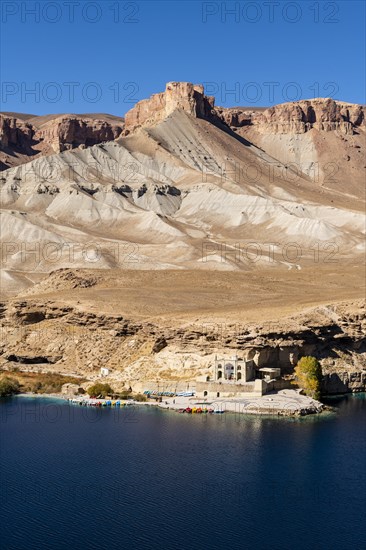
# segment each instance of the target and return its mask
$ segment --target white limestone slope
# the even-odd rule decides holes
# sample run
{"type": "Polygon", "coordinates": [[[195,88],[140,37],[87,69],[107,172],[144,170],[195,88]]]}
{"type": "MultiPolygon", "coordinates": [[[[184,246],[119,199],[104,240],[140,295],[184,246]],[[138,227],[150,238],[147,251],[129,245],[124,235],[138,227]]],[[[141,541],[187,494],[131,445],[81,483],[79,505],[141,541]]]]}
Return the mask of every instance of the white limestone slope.
{"type": "MultiPolygon", "coordinates": [[[[254,269],[258,264],[243,256],[240,262],[222,256],[222,248],[256,243],[261,249],[260,265],[265,265],[267,258],[264,244],[275,243],[277,252],[292,242],[309,252],[301,256],[305,262],[314,244],[333,245],[339,255],[350,257],[363,252],[365,222],[361,204],[353,204],[322,189],[304,173],[296,178],[283,178],[283,164],[262,150],[206,122],[177,111],[153,128],[139,130],[134,134],[118,141],[41,158],[1,173],[1,219],[2,239],[7,253],[3,257],[3,266],[7,271],[2,280],[5,286],[12,272],[45,272],[61,267],[115,267],[149,269],[183,268],[198,269],[254,269]],[[22,248],[39,247],[38,262],[22,252],[22,248]],[[206,259],[203,252],[209,243],[212,253],[206,259]],[[55,250],[52,257],[43,251],[53,245],[55,250]]],[[[279,254],[274,260],[288,269],[289,262],[279,254]]],[[[311,147],[304,152],[308,167],[311,162],[311,147]]]]}

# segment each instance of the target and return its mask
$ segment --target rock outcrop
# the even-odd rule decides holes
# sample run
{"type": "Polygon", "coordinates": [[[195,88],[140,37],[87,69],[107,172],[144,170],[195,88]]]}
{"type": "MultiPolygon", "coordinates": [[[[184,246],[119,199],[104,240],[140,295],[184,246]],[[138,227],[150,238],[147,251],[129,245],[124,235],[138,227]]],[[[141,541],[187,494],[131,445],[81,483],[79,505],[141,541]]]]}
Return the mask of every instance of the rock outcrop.
{"type": "Polygon", "coordinates": [[[165,92],[155,94],[148,99],[138,102],[126,115],[125,135],[140,127],[151,126],[165,119],[175,110],[180,109],[197,118],[202,118],[215,122],[219,121],[233,129],[249,126],[253,126],[260,132],[266,134],[300,134],[308,131],[312,128],[322,131],[338,131],[343,134],[352,135],[357,127],[366,125],[364,106],[337,101],[330,98],[319,98],[281,104],[266,109],[258,108],[232,108],[214,107],[215,97],[205,96],[203,86],[185,82],[168,82],[165,92]]]}
{"type": "Polygon", "coordinates": [[[176,110],[182,110],[195,117],[202,118],[208,118],[212,117],[212,111],[214,107],[214,97],[204,96],[204,89],[202,85],[197,85],[186,82],[170,82],[167,83],[165,92],[155,94],[148,99],[138,102],[131,110],[126,113],[125,120],[125,133],[126,135],[140,127],[153,125],[165,119],[176,110]]]}
{"type": "Polygon", "coordinates": [[[253,126],[259,132],[265,134],[302,134],[314,128],[320,131],[337,131],[343,134],[352,135],[358,126],[366,126],[364,106],[341,102],[328,98],[317,98],[317,99],[286,103],[277,105],[264,110],[236,109],[217,108],[217,113],[230,128],[239,128],[245,126],[253,126]]]}
{"type": "Polygon", "coordinates": [[[322,393],[326,395],[331,395],[354,392],[353,393],[366,391],[366,368],[349,367],[348,368],[336,369],[332,372],[323,372],[322,387],[322,393]]]}
{"type": "Polygon", "coordinates": [[[36,140],[47,142],[56,153],[80,147],[89,147],[104,142],[112,141],[119,137],[122,131],[121,125],[117,124],[112,124],[104,120],[96,119],[80,118],[70,115],[66,115],[45,123],[39,128],[35,134],[36,140]]]}
{"type": "Polygon", "coordinates": [[[26,149],[28,149],[31,145],[35,131],[34,127],[30,124],[13,117],[6,117],[0,114],[0,148],[20,147],[26,149]]]}
{"type": "Polygon", "coordinates": [[[1,329],[3,337],[0,349],[0,364],[4,369],[25,365],[45,364],[46,371],[53,364],[56,372],[70,375],[70,369],[80,375],[98,378],[100,365],[108,366],[112,377],[134,387],[142,387],[147,380],[160,380],[169,384],[184,380],[194,383],[197,376],[207,375],[212,367],[216,353],[222,356],[239,355],[252,360],[258,368],[269,366],[280,367],[283,375],[287,375],[287,383],[299,358],[306,355],[316,356],[322,364],[324,394],[366,391],[366,368],[365,309],[363,303],[330,308],[315,308],[291,320],[291,324],[280,326],[275,332],[265,325],[245,325],[239,330],[235,325],[226,327],[218,332],[214,326],[201,326],[194,323],[174,326],[161,324],[145,319],[134,320],[123,315],[90,311],[85,305],[67,305],[57,301],[24,298],[1,304],[1,329]]]}
{"type": "Polygon", "coordinates": [[[25,163],[39,156],[45,156],[80,147],[89,147],[101,143],[115,140],[121,135],[123,128],[123,120],[106,115],[106,119],[88,116],[72,115],[57,115],[50,117],[32,117],[26,120],[10,116],[0,114],[0,169],[4,170],[10,167],[25,163]]]}
{"type": "Polygon", "coordinates": [[[137,103],[125,116],[125,124],[121,118],[105,115],[58,115],[42,117],[27,115],[24,120],[20,114],[18,118],[6,114],[0,115],[0,156],[1,170],[27,162],[35,156],[47,155],[81,147],[88,147],[104,142],[113,141],[122,135],[127,135],[141,127],[153,126],[169,117],[174,111],[181,110],[194,117],[208,120],[213,124],[225,126],[243,135],[242,130],[253,128],[261,135],[286,134],[304,134],[313,128],[325,132],[337,132],[343,135],[353,135],[360,126],[365,127],[366,123],[364,107],[327,98],[320,98],[286,103],[267,108],[231,108],[215,107],[214,97],[204,95],[204,86],[185,82],[168,82],[165,90],[137,103]]]}

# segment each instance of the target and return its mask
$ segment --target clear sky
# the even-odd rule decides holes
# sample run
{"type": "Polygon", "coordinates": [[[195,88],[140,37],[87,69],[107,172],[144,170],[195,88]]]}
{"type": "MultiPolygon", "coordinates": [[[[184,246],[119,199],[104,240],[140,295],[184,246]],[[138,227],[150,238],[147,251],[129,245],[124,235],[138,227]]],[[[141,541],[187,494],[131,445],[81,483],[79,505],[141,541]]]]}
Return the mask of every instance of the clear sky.
{"type": "Polygon", "coordinates": [[[356,103],[365,103],[365,3],[361,1],[313,1],[283,2],[274,0],[233,2],[169,1],[89,1],[75,0],[11,1],[1,0],[1,110],[36,114],[106,112],[122,116],[136,102],[164,89],[166,81],[177,80],[206,84],[207,94],[216,95],[216,105],[231,106],[265,106],[301,98],[330,97],[356,103]]]}

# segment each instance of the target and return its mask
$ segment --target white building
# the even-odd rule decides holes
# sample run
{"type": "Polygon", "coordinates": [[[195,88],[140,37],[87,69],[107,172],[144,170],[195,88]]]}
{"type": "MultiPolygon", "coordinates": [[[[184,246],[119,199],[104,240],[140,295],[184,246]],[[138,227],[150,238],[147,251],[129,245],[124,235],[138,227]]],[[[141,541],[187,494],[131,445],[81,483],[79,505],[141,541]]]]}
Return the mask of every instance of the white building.
{"type": "Polygon", "coordinates": [[[280,368],[265,368],[257,369],[254,361],[243,359],[236,356],[230,358],[215,358],[215,362],[212,376],[201,377],[196,380],[196,393],[197,397],[205,399],[226,398],[242,398],[250,394],[253,396],[261,396],[271,389],[270,382],[274,383],[280,376],[280,368]]]}
{"type": "Polygon", "coordinates": [[[253,360],[247,360],[238,358],[238,356],[235,356],[231,359],[222,358],[222,359],[215,358],[214,375],[214,381],[232,381],[246,383],[255,379],[255,365],[253,360]]]}

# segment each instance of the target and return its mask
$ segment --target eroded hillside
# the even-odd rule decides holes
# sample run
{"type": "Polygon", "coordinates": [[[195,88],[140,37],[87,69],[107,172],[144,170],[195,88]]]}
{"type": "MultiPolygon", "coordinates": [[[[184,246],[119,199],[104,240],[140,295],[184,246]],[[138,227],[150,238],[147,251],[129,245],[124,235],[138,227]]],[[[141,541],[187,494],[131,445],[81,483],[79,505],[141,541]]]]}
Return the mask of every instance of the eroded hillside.
{"type": "MultiPolygon", "coordinates": [[[[327,392],[364,388],[365,380],[365,258],[365,123],[363,107],[326,99],[309,100],[255,111],[214,107],[214,98],[204,96],[203,86],[173,82],[161,93],[139,103],[127,114],[124,126],[87,115],[90,122],[44,119],[37,130],[42,146],[31,161],[3,171],[1,179],[2,291],[2,363],[4,367],[41,368],[98,377],[101,365],[109,366],[113,383],[142,389],[147,381],[160,380],[167,384],[193,382],[198,374],[209,373],[215,354],[252,356],[259,365],[278,365],[289,374],[299,356],[312,353],[322,360],[327,392]]],[[[4,126],[3,137],[7,147],[18,140],[33,141],[32,120],[24,119],[4,126]]]]}
{"type": "Polygon", "coordinates": [[[231,357],[237,354],[254,360],[258,366],[280,366],[283,374],[291,374],[299,356],[313,354],[321,360],[324,376],[324,392],[364,391],[366,380],[366,319],[364,302],[357,299],[357,286],[360,282],[359,274],[354,273],[348,285],[341,281],[335,284],[332,270],[321,269],[321,280],[303,272],[297,278],[274,271],[269,279],[265,272],[253,280],[250,274],[158,271],[154,273],[110,271],[107,277],[104,271],[65,270],[57,271],[23,295],[1,304],[1,326],[2,336],[1,363],[2,367],[61,372],[85,376],[90,379],[99,378],[101,365],[111,370],[108,378],[116,388],[131,387],[138,391],[157,384],[167,387],[193,385],[197,376],[211,374],[215,356],[231,357]],[[344,300],[332,303],[335,296],[344,300]]]}

